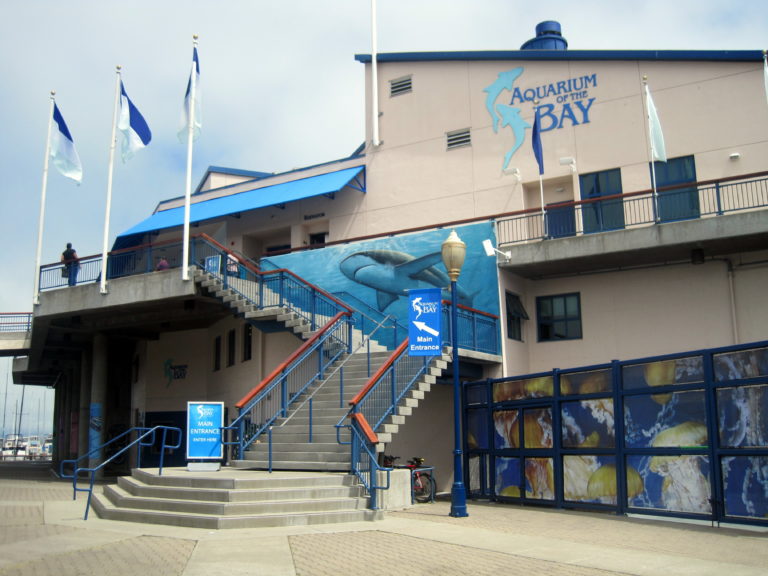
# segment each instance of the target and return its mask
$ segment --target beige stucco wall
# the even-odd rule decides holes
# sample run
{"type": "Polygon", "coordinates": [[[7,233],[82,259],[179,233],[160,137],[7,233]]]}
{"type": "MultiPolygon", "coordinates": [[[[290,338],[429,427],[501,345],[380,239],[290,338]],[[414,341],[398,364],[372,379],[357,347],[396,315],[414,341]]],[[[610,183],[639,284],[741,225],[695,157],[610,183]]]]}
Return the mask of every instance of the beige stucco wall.
{"type": "Polygon", "coordinates": [[[243,361],[243,320],[232,317],[220,321],[207,329],[163,333],[158,340],[148,342],[146,346],[146,366],[141,372],[139,382],[133,386],[133,407],[143,411],[171,411],[186,410],[186,401],[222,401],[228,409],[231,418],[238,414],[234,404],[239,400],[300,345],[301,341],[292,334],[285,332],[266,334],[255,328],[252,333],[252,359],[243,361]],[[169,380],[164,370],[164,364],[169,359],[173,365],[187,365],[185,378],[169,380]],[[235,363],[229,367],[227,362],[228,332],[235,329],[235,363]],[[214,339],[221,336],[221,369],[213,371],[213,357],[214,339]]]}
{"type": "Polygon", "coordinates": [[[724,259],[709,261],[701,265],[681,264],[538,281],[523,280],[510,274],[503,275],[504,288],[519,294],[531,319],[523,323],[524,343],[505,340],[505,356],[508,374],[513,375],[651,356],[760,340],[768,338],[768,309],[762,302],[768,277],[768,264],[756,254],[747,256],[735,254],[730,257],[733,273],[733,291],[735,319],[731,307],[731,285],[728,262],[724,259]],[[536,297],[576,292],[581,296],[583,339],[537,343],[536,322],[536,297]]]}

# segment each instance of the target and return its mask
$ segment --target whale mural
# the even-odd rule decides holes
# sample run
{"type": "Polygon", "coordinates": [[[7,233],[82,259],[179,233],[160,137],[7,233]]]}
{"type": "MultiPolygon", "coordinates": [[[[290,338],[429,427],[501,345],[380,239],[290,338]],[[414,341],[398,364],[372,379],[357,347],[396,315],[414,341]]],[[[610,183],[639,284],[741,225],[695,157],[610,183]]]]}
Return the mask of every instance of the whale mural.
{"type": "MultiPolygon", "coordinates": [[[[432,253],[416,258],[406,253],[390,250],[369,250],[349,255],[340,262],[339,268],[346,277],[357,283],[375,290],[378,310],[383,311],[400,297],[408,297],[408,290],[420,288],[425,283],[437,288],[446,288],[451,284],[447,274],[439,269],[438,265],[443,266],[441,253],[432,253]]],[[[459,302],[467,306],[471,305],[471,296],[457,284],[459,302]]]]}
{"type": "MultiPolygon", "coordinates": [[[[448,300],[450,281],[441,258],[441,245],[451,230],[438,229],[419,233],[386,237],[282,255],[266,259],[265,264],[288,269],[310,282],[332,294],[347,293],[374,309],[396,317],[404,324],[408,321],[408,292],[413,289],[434,288],[445,288],[444,297],[448,300]]],[[[482,244],[483,240],[494,237],[494,230],[489,222],[457,227],[457,232],[467,247],[465,263],[457,283],[459,304],[496,315],[499,313],[496,259],[486,256],[482,244]]]]}

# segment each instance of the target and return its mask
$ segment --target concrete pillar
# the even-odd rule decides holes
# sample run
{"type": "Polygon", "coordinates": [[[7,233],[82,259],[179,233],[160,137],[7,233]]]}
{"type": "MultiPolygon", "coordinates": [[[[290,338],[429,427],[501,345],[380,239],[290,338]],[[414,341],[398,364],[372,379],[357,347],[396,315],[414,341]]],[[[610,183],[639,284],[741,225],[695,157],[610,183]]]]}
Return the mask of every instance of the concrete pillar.
{"type": "MultiPolygon", "coordinates": [[[[94,337],[92,345],[91,376],[91,386],[88,410],[88,452],[101,445],[105,442],[105,424],[106,420],[105,409],[108,373],[107,366],[108,347],[106,336],[97,333],[94,337]]],[[[103,450],[89,457],[89,467],[97,466],[104,460],[103,450]]]]}

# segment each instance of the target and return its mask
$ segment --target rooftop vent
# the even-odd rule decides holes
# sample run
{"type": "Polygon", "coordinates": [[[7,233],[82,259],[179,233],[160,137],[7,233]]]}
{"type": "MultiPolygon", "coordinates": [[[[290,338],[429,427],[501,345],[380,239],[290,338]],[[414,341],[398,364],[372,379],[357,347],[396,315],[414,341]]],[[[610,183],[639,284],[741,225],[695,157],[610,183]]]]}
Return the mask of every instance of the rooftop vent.
{"type": "Polygon", "coordinates": [[[562,37],[560,23],[555,21],[546,21],[539,23],[536,27],[536,37],[527,41],[521,46],[520,50],[567,50],[568,44],[565,38],[562,37]]]}

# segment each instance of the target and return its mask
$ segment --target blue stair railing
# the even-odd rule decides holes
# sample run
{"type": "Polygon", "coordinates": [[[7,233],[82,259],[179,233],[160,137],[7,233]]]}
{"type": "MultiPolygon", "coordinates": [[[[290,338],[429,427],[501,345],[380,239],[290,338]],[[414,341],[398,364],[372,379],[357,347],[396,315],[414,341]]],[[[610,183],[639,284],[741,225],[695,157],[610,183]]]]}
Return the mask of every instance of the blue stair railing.
{"type": "Polygon", "coordinates": [[[401,400],[421,377],[427,373],[435,356],[416,357],[407,355],[408,343],[407,337],[354,398],[350,402],[350,411],[336,426],[337,432],[337,441],[341,444],[350,444],[351,456],[351,471],[359,479],[370,495],[372,509],[377,509],[377,490],[389,488],[389,469],[379,466],[375,456],[375,445],[379,442],[376,432],[390,415],[394,414],[401,400]],[[385,485],[378,485],[378,471],[385,471],[387,479],[385,485]],[[349,429],[349,443],[341,439],[341,432],[349,429]]]}
{"type": "Polygon", "coordinates": [[[132,447],[137,446],[136,455],[136,468],[141,468],[141,448],[155,445],[157,431],[161,433],[159,469],[157,474],[162,475],[166,449],[179,449],[182,441],[182,432],[180,428],[160,425],[151,428],[135,427],[127,430],[76,459],[62,460],[59,467],[60,478],[72,479],[73,487],[73,501],[77,496],[77,492],[88,492],[84,520],[88,519],[94,483],[98,472],[104,469],[110,463],[126,454],[132,447]],[[110,447],[114,449],[123,446],[96,466],[80,466],[82,462],[87,462],[92,459],[99,459],[103,451],[110,447]],[[85,475],[88,479],[88,486],[84,488],[78,486],[78,480],[85,475]],[[168,442],[168,432],[176,433],[176,440],[173,444],[168,442]],[[137,437],[131,441],[129,441],[133,433],[137,433],[137,437]],[[71,472],[66,471],[71,468],[71,472]]]}
{"type": "Polygon", "coordinates": [[[242,459],[246,449],[271,427],[277,419],[288,415],[289,409],[309,387],[323,378],[326,371],[341,355],[351,350],[352,327],[349,320],[351,313],[343,310],[337,314],[236,404],[239,414],[225,429],[235,435],[234,439],[227,440],[224,444],[235,446],[237,452],[236,457],[242,459]]]}

